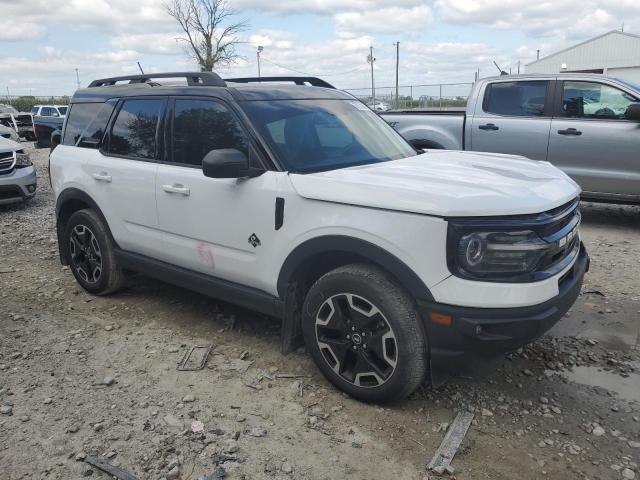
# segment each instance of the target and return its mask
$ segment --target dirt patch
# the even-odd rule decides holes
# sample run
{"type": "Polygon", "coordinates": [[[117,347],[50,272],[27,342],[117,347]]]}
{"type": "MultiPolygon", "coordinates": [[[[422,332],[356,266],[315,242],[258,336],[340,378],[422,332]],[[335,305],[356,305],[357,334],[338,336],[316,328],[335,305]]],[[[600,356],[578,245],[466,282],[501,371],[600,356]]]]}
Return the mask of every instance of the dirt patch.
{"type": "Polygon", "coordinates": [[[628,395],[618,396],[615,385],[629,386],[637,378],[640,307],[640,208],[584,204],[583,236],[593,261],[585,292],[565,319],[548,335],[528,347],[495,360],[481,362],[470,371],[459,373],[438,389],[423,388],[405,402],[384,408],[351,400],[327,383],[303,351],[283,357],[279,352],[279,325],[275,320],[140,276],[133,277],[127,290],[110,297],[93,297],[84,292],[58,260],[53,199],[46,174],[47,151],[29,149],[39,169],[39,193],[28,206],[0,207],[0,460],[2,479],[47,479],[108,478],[81,459],[88,455],[127,470],[140,479],[194,479],[226,473],[226,478],[357,479],[427,479],[426,466],[459,409],[473,409],[477,415],[452,465],[458,479],[619,478],[639,470],[640,408],[628,395]],[[183,373],[176,368],[185,351],[194,345],[215,345],[205,369],[183,373]],[[617,380],[600,386],[597,382],[576,383],[570,373],[573,368],[598,370],[617,380]]]}

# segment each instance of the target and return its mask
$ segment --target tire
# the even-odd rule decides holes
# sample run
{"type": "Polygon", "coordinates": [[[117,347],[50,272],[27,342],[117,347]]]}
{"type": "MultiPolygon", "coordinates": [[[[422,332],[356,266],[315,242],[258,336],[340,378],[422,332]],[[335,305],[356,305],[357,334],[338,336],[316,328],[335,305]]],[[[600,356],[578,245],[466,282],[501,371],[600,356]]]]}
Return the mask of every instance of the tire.
{"type": "Polygon", "coordinates": [[[310,289],[304,302],[302,317],[302,330],[307,347],[318,367],[330,382],[351,396],[365,402],[384,403],[402,400],[414,391],[425,380],[428,370],[428,343],[412,298],[407,293],[394,279],[380,268],[365,264],[353,264],[338,268],[324,275],[310,289]]]}
{"type": "Polygon", "coordinates": [[[122,267],[114,256],[114,245],[104,223],[92,209],[83,209],[72,214],[65,227],[63,239],[64,243],[63,248],[71,270],[78,283],[88,292],[95,295],[105,295],[115,292],[124,286],[125,276],[122,267]]]}

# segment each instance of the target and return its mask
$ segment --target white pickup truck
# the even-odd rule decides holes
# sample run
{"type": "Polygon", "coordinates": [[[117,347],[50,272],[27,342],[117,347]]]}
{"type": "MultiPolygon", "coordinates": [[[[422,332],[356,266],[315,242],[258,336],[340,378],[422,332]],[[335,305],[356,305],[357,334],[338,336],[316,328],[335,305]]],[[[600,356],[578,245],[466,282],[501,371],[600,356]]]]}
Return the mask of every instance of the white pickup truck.
{"type": "Polygon", "coordinates": [[[583,189],[582,198],[640,204],[640,86],[621,80],[593,74],[503,76],[483,79],[474,84],[465,112],[426,112],[410,111],[382,113],[382,117],[418,149],[470,150],[520,155],[535,160],[547,160],[572,177],[583,189]]]}

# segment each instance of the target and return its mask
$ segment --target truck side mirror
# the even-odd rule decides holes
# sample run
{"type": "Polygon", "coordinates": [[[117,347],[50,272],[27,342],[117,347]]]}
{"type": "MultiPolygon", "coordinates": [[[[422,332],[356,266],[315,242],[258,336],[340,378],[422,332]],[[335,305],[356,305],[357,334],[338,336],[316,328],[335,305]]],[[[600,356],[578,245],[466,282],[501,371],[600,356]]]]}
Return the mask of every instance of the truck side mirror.
{"type": "Polygon", "coordinates": [[[640,123],[640,103],[635,103],[630,105],[627,109],[625,113],[625,118],[626,120],[635,121],[639,121],[640,123]]]}
{"type": "Polygon", "coordinates": [[[52,152],[61,142],[61,131],[59,130],[55,130],[57,131],[52,132],[50,139],[50,151],[52,152]]]}

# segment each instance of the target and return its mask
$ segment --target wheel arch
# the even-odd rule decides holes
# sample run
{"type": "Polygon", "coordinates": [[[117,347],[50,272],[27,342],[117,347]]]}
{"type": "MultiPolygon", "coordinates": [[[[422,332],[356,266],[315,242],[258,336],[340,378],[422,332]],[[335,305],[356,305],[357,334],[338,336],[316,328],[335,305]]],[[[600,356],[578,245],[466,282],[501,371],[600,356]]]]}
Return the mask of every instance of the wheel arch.
{"type": "Polygon", "coordinates": [[[355,237],[339,235],[328,235],[310,239],[297,246],[288,256],[281,267],[277,283],[278,295],[283,298],[286,293],[288,284],[295,280],[306,270],[310,267],[314,270],[326,270],[323,274],[339,266],[360,261],[374,264],[382,268],[389,273],[415,298],[433,299],[428,288],[412,269],[394,255],[382,248],[372,243],[355,237]],[[333,256],[337,257],[334,262],[324,263],[327,258],[333,256]]]}
{"type": "Polygon", "coordinates": [[[63,239],[65,227],[70,217],[77,211],[89,208],[96,212],[105,226],[107,232],[114,245],[117,245],[113,237],[106,219],[100,208],[92,197],[84,191],[77,188],[70,187],[61,192],[56,201],[56,230],[59,250],[60,260],[63,265],[69,265],[68,257],[63,247],[64,244],[63,239]]]}
{"type": "Polygon", "coordinates": [[[292,351],[303,343],[300,320],[302,305],[307,292],[313,283],[324,274],[338,267],[353,263],[368,263],[378,266],[388,273],[415,299],[429,299],[433,302],[433,297],[427,286],[403,261],[384,249],[367,241],[353,237],[338,235],[328,235],[310,239],[297,246],[287,257],[280,270],[277,283],[278,296],[284,301],[281,350],[285,353],[292,351]]]}

